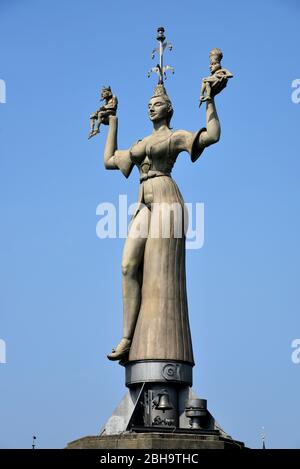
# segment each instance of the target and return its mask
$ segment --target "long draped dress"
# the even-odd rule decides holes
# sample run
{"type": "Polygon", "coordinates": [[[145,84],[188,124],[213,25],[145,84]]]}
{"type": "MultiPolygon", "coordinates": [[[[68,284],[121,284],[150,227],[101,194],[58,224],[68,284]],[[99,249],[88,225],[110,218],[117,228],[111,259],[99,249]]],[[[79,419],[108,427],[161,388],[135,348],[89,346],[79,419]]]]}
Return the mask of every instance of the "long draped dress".
{"type": "Polygon", "coordinates": [[[139,141],[128,150],[116,150],[114,158],[116,166],[128,177],[134,165],[138,166],[140,174],[140,186],[138,200],[138,206],[133,218],[137,215],[144,203],[151,211],[148,237],[146,241],[142,269],[141,299],[140,308],[129,355],[129,361],[146,360],[172,360],[186,362],[194,365],[191,336],[189,323],[186,284],[185,259],[185,237],[186,227],[184,222],[186,214],[183,198],[175,182],[170,175],[178,154],[174,142],[179,139],[194,162],[199,157],[203,150],[198,143],[201,130],[196,133],[182,131],[170,132],[168,138],[164,137],[155,144],[148,144],[146,139],[139,141]],[[166,207],[175,207],[175,211],[171,213],[166,207]],[[157,227],[158,219],[160,221],[158,233],[157,227]],[[168,231],[162,231],[168,225],[168,231]]]}

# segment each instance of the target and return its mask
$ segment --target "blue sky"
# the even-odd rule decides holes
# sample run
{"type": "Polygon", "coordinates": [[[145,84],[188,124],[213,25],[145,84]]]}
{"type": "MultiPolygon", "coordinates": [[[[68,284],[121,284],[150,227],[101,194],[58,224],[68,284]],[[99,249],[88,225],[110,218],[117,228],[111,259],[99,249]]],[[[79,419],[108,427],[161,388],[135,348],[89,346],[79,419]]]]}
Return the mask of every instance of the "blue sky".
{"type": "Polygon", "coordinates": [[[125,148],[152,130],[145,110],[156,79],[147,77],[157,27],[163,25],[174,48],[166,60],[176,68],[166,85],[174,107],[173,127],[195,130],[205,124],[204,106],[199,110],[197,103],[201,79],[208,74],[208,55],[211,47],[220,47],[224,54],[223,65],[234,73],[234,78],[216,100],[222,127],[221,141],[207,150],[194,165],[184,153],[177,161],[174,176],[187,202],[203,202],[205,206],[205,243],[202,249],[187,252],[188,299],[195,357],[194,388],[208,403],[210,410],[228,433],[252,447],[260,447],[261,426],[265,427],[268,447],[300,448],[299,419],[300,364],[291,363],[291,340],[300,337],[299,298],[300,252],[299,248],[300,154],[299,131],[300,104],[291,102],[292,81],[300,77],[299,56],[299,2],[290,0],[205,2],[196,0],[139,2],[135,0],[104,2],[100,1],[0,0],[0,78],[7,83],[7,103],[0,105],[0,191],[1,221],[0,244],[0,336],[7,344],[7,364],[0,364],[0,448],[30,447],[32,434],[38,435],[37,446],[43,448],[59,448],[78,437],[97,433],[125,392],[123,369],[105,358],[120,338],[122,321],[120,261],[124,239],[99,240],[96,235],[96,206],[102,202],[117,203],[119,194],[128,194],[129,203],[136,200],[138,185],[136,169],[127,181],[119,172],[106,172],[101,161],[107,128],[93,140],[87,141],[89,115],[98,106],[98,90],[104,84],[110,84],[119,99],[119,146],[125,148]]]}

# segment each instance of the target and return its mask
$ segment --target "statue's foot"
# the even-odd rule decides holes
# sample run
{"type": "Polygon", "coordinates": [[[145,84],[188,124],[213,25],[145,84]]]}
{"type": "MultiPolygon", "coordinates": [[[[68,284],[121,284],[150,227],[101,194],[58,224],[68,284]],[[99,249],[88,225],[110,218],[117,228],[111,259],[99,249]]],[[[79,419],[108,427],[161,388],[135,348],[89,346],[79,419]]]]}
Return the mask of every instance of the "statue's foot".
{"type": "Polygon", "coordinates": [[[130,348],[131,344],[131,340],[126,338],[122,338],[120,342],[116,348],[112,349],[111,353],[106,356],[110,360],[120,360],[124,359],[128,355],[130,348]]]}
{"type": "Polygon", "coordinates": [[[205,100],[205,96],[200,96],[199,101],[199,108],[201,105],[205,100]]]}
{"type": "Polygon", "coordinates": [[[88,138],[89,139],[98,134],[99,133],[101,132],[99,130],[95,130],[91,132],[90,131],[88,138]]]}

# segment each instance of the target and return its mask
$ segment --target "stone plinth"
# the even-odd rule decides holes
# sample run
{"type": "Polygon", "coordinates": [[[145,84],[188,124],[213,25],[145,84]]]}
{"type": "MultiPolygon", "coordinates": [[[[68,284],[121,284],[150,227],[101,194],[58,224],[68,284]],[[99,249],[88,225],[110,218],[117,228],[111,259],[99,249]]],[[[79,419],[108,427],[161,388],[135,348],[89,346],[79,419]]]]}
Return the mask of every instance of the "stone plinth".
{"type": "Polygon", "coordinates": [[[138,433],[129,432],[119,435],[88,436],[72,441],[67,445],[67,449],[156,449],[166,449],[170,450],[175,449],[192,450],[209,449],[244,449],[244,443],[229,438],[225,438],[219,435],[201,433],[203,434],[165,433],[138,433]]]}

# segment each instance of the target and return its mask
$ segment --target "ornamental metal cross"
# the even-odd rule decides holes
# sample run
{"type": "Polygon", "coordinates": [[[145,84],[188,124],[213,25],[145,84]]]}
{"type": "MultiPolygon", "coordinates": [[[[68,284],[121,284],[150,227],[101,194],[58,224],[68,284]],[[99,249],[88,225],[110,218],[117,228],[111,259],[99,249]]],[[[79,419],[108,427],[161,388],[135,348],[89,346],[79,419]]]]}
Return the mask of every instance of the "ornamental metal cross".
{"type": "Polygon", "coordinates": [[[165,78],[167,79],[166,71],[169,70],[174,74],[174,68],[168,65],[164,66],[163,63],[163,55],[166,48],[168,48],[171,52],[172,48],[172,44],[168,42],[165,42],[165,38],[164,33],[165,31],[163,27],[159,27],[157,30],[157,41],[159,42],[159,46],[152,51],[152,59],[154,59],[156,52],[159,57],[159,64],[155,67],[151,68],[148,73],[148,78],[154,72],[158,74],[159,79],[157,84],[163,84],[165,78]]]}

